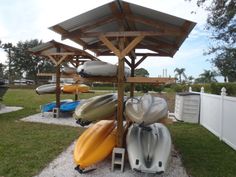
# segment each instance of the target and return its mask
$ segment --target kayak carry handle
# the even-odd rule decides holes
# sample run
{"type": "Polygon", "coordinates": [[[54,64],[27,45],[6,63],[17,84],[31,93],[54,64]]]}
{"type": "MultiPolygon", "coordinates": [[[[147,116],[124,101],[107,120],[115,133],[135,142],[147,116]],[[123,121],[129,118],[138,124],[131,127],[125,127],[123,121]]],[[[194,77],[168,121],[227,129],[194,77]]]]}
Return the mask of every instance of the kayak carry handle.
{"type": "Polygon", "coordinates": [[[95,168],[90,169],[84,170],[86,169],[81,169],[79,165],[74,168],[74,169],[80,173],[81,174],[85,174],[93,171],[97,169],[95,168]]]}
{"type": "Polygon", "coordinates": [[[83,127],[88,125],[93,121],[88,121],[80,119],[79,119],[75,122],[78,124],[82,126],[83,127]]]}

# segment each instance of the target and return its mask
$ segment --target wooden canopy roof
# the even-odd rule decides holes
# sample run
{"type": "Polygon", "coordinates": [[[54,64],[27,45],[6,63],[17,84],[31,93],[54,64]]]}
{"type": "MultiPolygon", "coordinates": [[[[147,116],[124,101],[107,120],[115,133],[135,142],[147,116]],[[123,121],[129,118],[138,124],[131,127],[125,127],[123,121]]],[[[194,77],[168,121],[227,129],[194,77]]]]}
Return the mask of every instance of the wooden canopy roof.
{"type": "Polygon", "coordinates": [[[104,44],[104,40],[101,39],[101,36],[108,38],[114,46],[118,46],[119,38],[123,38],[128,45],[136,36],[141,36],[145,37],[140,40],[130,54],[128,55],[132,57],[141,56],[166,56],[173,57],[174,55],[195,25],[194,22],[173,16],[147,8],[123,1],[119,0],[116,0],[109,3],[67,20],[49,28],[50,29],[62,35],[62,39],[69,39],[83,46],[84,49],[88,49],[94,52],[99,56],[99,55],[103,56],[116,55],[104,44]],[[147,49],[151,51],[143,53],[135,49],[147,49]]]}
{"type": "Polygon", "coordinates": [[[78,66],[79,64],[89,60],[98,60],[96,57],[85,51],[57,42],[53,40],[50,41],[45,43],[44,43],[33,48],[30,48],[29,51],[36,55],[45,57],[49,59],[56,65],[58,65],[65,61],[70,63],[75,66],[78,66]]]}

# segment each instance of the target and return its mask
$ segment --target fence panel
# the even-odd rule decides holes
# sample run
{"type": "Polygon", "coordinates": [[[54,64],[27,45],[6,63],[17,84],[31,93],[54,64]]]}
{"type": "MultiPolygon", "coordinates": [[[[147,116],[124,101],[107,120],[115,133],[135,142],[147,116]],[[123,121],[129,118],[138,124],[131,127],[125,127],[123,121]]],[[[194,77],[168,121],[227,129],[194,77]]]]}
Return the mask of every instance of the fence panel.
{"type": "Polygon", "coordinates": [[[200,118],[200,122],[203,126],[209,130],[214,134],[219,137],[220,136],[221,116],[221,96],[208,94],[204,93],[201,93],[201,103],[200,118]]]}
{"type": "Polygon", "coordinates": [[[223,141],[224,141],[229,145],[236,150],[236,98],[232,97],[224,97],[223,104],[223,112],[222,131],[222,137],[223,141]]]}

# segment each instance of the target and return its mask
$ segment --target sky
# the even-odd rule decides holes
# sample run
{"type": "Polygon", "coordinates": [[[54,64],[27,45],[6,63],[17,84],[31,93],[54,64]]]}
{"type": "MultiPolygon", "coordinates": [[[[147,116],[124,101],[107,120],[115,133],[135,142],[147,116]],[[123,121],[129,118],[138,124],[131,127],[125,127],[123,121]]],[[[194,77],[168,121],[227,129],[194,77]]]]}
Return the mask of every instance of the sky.
{"type": "MultiPolygon", "coordinates": [[[[34,39],[42,39],[44,43],[53,39],[60,42],[80,48],[81,46],[68,40],[61,41],[60,35],[48,29],[50,27],[63,21],[83,13],[97,7],[112,1],[113,0],[88,0],[84,1],[80,0],[22,0],[0,0],[0,40],[4,43],[11,42],[15,44],[19,41],[24,41],[34,39]]],[[[175,76],[174,72],[175,68],[185,68],[185,72],[187,76],[192,76],[196,78],[205,70],[203,69],[210,70],[214,69],[211,63],[209,62],[210,56],[204,56],[203,54],[209,46],[210,33],[205,30],[205,25],[207,16],[207,12],[202,8],[198,8],[195,0],[188,2],[184,0],[125,0],[128,2],[136,4],[159,11],[192,21],[198,23],[184,42],[173,58],[165,57],[155,57],[147,58],[138,68],[142,67],[148,70],[151,77],[163,76],[163,69],[167,70],[167,75],[175,76]],[[190,13],[194,11],[196,13],[190,13]],[[150,60],[152,63],[150,66],[150,60]]],[[[117,63],[117,59],[111,59],[111,57],[98,57],[102,60],[112,63],[117,63]]],[[[0,62],[3,63],[6,61],[6,54],[0,49],[0,62]]]]}

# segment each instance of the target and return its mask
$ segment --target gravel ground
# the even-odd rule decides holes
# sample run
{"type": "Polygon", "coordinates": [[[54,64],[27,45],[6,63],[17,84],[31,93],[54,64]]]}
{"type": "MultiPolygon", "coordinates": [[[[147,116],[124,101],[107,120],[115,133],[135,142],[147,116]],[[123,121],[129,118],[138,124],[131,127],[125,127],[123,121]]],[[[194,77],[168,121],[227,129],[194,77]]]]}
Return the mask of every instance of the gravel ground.
{"type": "Polygon", "coordinates": [[[5,106],[1,105],[0,114],[11,112],[16,111],[23,109],[23,107],[16,107],[10,106],[12,107],[8,106],[5,106]]]}
{"type": "Polygon", "coordinates": [[[74,169],[75,165],[73,162],[73,150],[75,142],[69,146],[67,150],[62,153],[45,168],[41,173],[34,177],[89,177],[94,177],[92,176],[101,177],[141,177],[146,176],[155,177],[153,176],[160,177],[188,177],[185,170],[182,165],[180,158],[177,152],[173,149],[172,152],[171,157],[170,164],[167,170],[164,174],[161,175],[147,174],[135,172],[131,170],[127,159],[126,160],[125,169],[123,173],[118,170],[118,169],[113,172],[111,172],[111,159],[110,157],[105,160],[102,162],[90,168],[96,168],[96,170],[88,173],[86,174],[80,174],[75,170],[74,169]]]}
{"type": "Polygon", "coordinates": [[[28,122],[34,122],[50,124],[64,125],[76,127],[80,127],[79,126],[76,122],[74,118],[70,115],[65,115],[59,118],[54,118],[52,117],[52,113],[46,112],[44,113],[40,113],[29,116],[22,119],[20,120],[28,122]]]}
{"type": "MultiPolygon", "coordinates": [[[[172,151],[171,158],[169,167],[165,173],[161,175],[146,174],[135,172],[131,170],[127,158],[126,161],[124,174],[118,170],[111,172],[111,159],[110,157],[98,164],[90,168],[96,168],[96,170],[85,174],[80,174],[74,169],[75,165],[73,161],[73,151],[75,142],[68,147],[68,149],[63,152],[44,169],[36,177],[81,177],[94,177],[92,176],[101,177],[141,177],[146,176],[155,177],[153,176],[160,177],[188,177],[184,167],[182,165],[181,159],[177,152],[173,148],[172,151]]],[[[39,113],[38,114],[32,115],[28,117],[21,119],[22,121],[33,122],[37,122],[49,124],[53,124],[66,125],[75,127],[79,127],[79,125],[75,123],[75,119],[71,117],[53,118],[50,113],[43,113],[45,114],[39,113]]]]}

